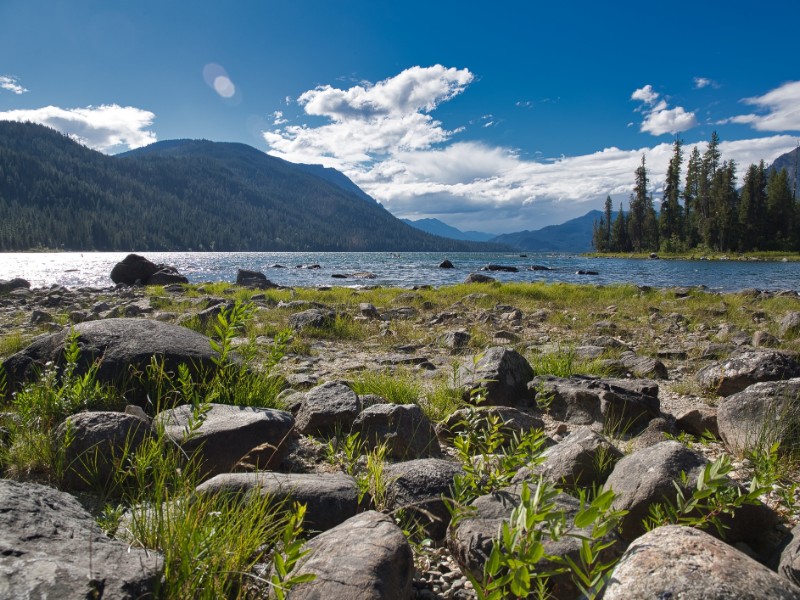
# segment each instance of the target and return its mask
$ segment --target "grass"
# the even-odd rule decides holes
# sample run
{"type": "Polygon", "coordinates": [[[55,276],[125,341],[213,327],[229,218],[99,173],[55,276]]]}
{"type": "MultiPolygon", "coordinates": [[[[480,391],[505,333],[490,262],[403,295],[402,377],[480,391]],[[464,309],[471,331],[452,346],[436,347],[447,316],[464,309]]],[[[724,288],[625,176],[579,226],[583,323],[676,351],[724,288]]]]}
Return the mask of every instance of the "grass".
{"type": "Polygon", "coordinates": [[[585,375],[608,376],[608,372],[601,359],[583,359],[577,355],[574,347],[570,346],[553,352],[537,353],[530,353],[528,359],[536,375],[551,375],[566,378],[576,375],[585,375]]]}
{"type": "Polygon", "coordinates": [[[387,403],[398,404],[419,404],[422,396],[422,387],[408,370],[398,369],[393,372],[387,370],[381,371],[364,371],[358,375],[352,384],[352,389],[360,396],[372,394],[382,397],[387,403]]]}

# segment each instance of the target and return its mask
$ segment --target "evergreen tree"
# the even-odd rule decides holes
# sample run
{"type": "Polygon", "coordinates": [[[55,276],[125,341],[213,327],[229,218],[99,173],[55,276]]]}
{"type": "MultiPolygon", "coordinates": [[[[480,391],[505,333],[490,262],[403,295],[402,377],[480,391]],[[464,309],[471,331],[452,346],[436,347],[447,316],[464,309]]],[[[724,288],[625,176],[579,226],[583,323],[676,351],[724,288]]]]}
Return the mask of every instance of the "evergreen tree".
{"type": "Polygon", "coordinates": [[[628,228],[627,220],[623,210],[622,204],[620,202],[620,207],[612,228],[612,234],[610,247],[612,252],[625,252],[631,250],[629,239],[627,234],[628,228]]]}
{"type": "Polygon", "coordinates": [[[687,166],[687,172],[683,195],[684,199],[684,224],[683,239],[685,240],[687,247],[695,247],[699,239],[697,223],[697,206],[700,189],[701,167],[701,160],[698,148],[695,146],[692,151],[687,166]]]}
{"type": "Polygon", "coordinates": [[[734,161],[728,161],[715,169],[710,191],[711,216],[708,221],[708,232],[707,245],[719,251],[728,251],[734,249],[738,243],[737,227],[738,219],[738,194],[736,190],[736,165],[734,161]]]}
{"type": "Polygon", "coordinates": [[[682,210],[680,203],[680,175],[683,155],[682,150],[682,141],[677,137],[673,145],[673,155],[669,163],[667,171],[663,199],[659,219],[659,231],[661,239],[675,247],[683,241],[682,210]]]}
{"type": "Polygon", "coordinates": [[[763,159],[758,166],[751,164],[745,176],[739,202],[738,212],[739,232],[739,242],[738,247],[741,252],[766,248],[767,219],[766,200],[766,171],[763,159]]]}
{"type": "Polygon", "coordinates": [[[788,174],[784,168],[779,172],[772,171],[768,179],[766,191],[767,214],[768,228],[772,241],[772,249],[783,249],[792,246],[796,235],[794,231],[795,209],[794,200],[790,186],[788,174]]]}
{"type": "Polygon", "coordinates": [[[627,220],[628,230],[628,239],[631,246],[634,251],[639,252],[644,249],[645,239],[645,218],[647,210],[648,188],[648,181],[645,158],[643,154],[641,164],[635,171],[635,186],[629,202],[629,215],[627,220]]]}

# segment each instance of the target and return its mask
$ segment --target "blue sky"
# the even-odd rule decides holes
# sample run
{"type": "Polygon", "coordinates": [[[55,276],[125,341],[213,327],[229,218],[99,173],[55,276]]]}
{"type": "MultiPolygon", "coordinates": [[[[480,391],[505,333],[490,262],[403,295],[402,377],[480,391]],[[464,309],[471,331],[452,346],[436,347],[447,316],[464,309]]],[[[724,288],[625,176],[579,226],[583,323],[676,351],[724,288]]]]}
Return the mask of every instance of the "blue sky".
{"type": "Polygon", "coordinates": [[[197,0],[190,2],[155,0],[1,0],[0,5],[0,118],[46,123],[93,148],[110,154],[165,139],[192,138],[242,142],[294,162],[320,163],[340,169],[400,218],[436,217],[456,227],[500,233],[538,228],[600,209],[607,194],[627,205],[635,167],[645,154],[657,198],[675,135],[700,149],[715,129],[721,137],[723,158],[737,160],[741,171],[761,158],[768,162],[797,146],[800,136],[800,62],[796,48],[796,25],[800,20],[800,2],[760,5],[750,2],[595,2],[349,1],[197,0]]]}

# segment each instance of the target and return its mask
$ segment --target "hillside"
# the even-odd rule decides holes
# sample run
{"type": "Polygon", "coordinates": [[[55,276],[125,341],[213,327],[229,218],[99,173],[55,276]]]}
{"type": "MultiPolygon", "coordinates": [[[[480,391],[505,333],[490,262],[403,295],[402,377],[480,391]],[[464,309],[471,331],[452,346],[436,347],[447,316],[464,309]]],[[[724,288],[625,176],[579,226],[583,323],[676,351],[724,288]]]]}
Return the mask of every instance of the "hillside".
{"type": "Polygon", "coordinates": [[[790,189],[795,190],[797,186],[797,183],[800,178],[800,146],[794,150],[786,153],[778,157],[769,167],[769,171],[779,171],[785,168],[789,176],[790,189]]]}
{"type": "Polygon", "coordinates": [[[494,234],[476,231],[462,231],[443,222],[438,219],[432,218],[424,218],[416,220],[400,219],[405,223],[419,230],[435,235],[451,239],[483,242],[488,241],[494,237],[494,234]]]}
{"type": "Polygon", "coordinates": [[[593,224],[601,218],[602,214],[599,210],[593,210],[582,216],[568,221],[562,224],[548,226],[538,230],[529,230],[497,236],[491,239],[491,242],[505,245],[521,251],[538,252],[587,252],[591,250],[593,224]]]}
{"type": "Polygon", "coordinates": [[[296,165],[268,155],[247,145],[193,140],[168,140],[117,156],[107,156],[87,148],[46,127],[28,123],[0,122],[0,251],[17,251],[39,247],[72,250],[94,250],[337,251],[468,251],[491,249],[485,245],[439,238],[417,230],[398,220],[341,174],[321,167],[296,165]]]}

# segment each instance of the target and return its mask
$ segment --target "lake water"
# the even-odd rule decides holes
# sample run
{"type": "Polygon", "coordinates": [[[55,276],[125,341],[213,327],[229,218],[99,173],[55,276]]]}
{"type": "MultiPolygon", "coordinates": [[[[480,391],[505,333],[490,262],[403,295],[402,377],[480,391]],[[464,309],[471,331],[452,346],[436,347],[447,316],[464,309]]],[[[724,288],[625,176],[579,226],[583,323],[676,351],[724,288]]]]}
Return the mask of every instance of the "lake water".
{"type": "MultiPolygon", "coordinates": [[[[490,253],[327,253],[311,252],[289,253],[219,253],[142,253],[151,261],[174,266],[192,282],[235,281],[238,267],[260,271],[279,285],[310,287],[325,285],[341,286],[374,285],[407,287],[426,284],[437,286],[461,283],[468,274],[488,264],[497,264],[518,267],[517,273],[495,272],[487,274],[501,281],[539,281],[602,284],[627,283],[657,287],[684,286],[705,286],[712,290],[733,291],[748,288],[767,290],[800,290],[800,262],[766,262],[746,260],[702,261],[612,259],[592,258],[574,255],[490,253]],[[351,274],[357,272],[374,273],[375,279],[337,279],[333,274],[351,274]],[[455,269],[441,269],[437,266],[447,257],[454,265],[455,269]],[[578,270],[597,271],[598,275],[577,275],[578,270]],[[529,270],[532,265],[544,266],[551,270],[529,270]],[[296,268],[317,263],[320,269],[296,268]]],[[[0,253],[0,279],[25,278],[36,288],[57,284],[72,288],[83,287],[106,287],[112,285],[109,274],[114,265],[129,253],[0,253]]]]}

